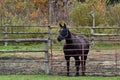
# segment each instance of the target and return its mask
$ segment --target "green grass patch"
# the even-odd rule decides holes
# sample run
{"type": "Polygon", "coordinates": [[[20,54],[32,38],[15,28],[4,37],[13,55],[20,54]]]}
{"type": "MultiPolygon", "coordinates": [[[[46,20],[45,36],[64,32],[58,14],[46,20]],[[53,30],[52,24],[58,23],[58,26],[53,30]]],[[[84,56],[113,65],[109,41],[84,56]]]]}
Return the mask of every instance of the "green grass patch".
{"type": "Polygon", "coordinates": [[[43,49],[45,48],[45,45],[41,44],[34,44],[32,45],[12,45],[4,46],[0,46],[0,50],[31,50],[38,49],[36,50],[43,49]]]}
{"type": "Polygon", "coordinates": [[[97,44],[94,46],[92,46],[93,48],[104,49],[116,48],[120,48],[120,45],[116,44],[97,44]]]}
{"type": "Polygon", "coordinates": [[[46,75],[1,75],[0,78],[0,80],[120,80],[120,76],[116,77],[117,76],[113,77],[102,77],[98,76],[100,77],[94,76],[88,76],[82,77],[84,76],[74,77],[60,76],[46,75]]]}

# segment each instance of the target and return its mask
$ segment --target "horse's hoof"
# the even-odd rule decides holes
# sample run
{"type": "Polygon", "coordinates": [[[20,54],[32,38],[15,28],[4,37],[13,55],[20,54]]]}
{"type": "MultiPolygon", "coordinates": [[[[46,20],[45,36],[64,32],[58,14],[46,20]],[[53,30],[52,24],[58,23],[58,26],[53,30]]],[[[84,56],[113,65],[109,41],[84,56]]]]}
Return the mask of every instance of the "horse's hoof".
{"type": "Polygon", "coordinates": [[[78,74],[77,72],[75,76],[79,76],[79,72],[78,74]]]}
{"type": "Polygon", "coordinates": [[[67,75],[68,76],[70,76],[68,72],[67,75]]]}
{"type": "Polygon", "coordinates": [[[82,76],[86,76],[86,74],[82,74],[82,76]]]}

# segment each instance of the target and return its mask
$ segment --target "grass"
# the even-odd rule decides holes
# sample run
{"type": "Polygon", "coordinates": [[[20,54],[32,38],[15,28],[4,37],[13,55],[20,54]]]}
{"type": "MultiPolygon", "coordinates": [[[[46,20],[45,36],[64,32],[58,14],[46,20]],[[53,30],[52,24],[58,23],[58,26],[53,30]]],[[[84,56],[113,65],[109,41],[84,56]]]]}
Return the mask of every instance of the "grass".
{"type": "Polygon", "coordinates": [[[87,76],[83,77],[85,76],[74,77],[60,76],[46,75],[0,75],[0,80],[120,80],[120,76],[110,77],[94,76],[87,76]]]}
{"type": "MultiPolygon", "coordinates": [[[[30,44],[26,45],[12,45],[4,46],[0,46],[0,50],[45,50],[45,45],[43,44],[30,44]]],[[[106,45],[108,44],[101,45],[99,44],[91,47],[91,51],[98,49],[99,50],[100,49],[101,50],[105,49],[108,50],[106,49],[110,50],[111,48],[111,50],[115,48],[120,48],[120,45],[115,45],[117,46],[110,44],[106,45]]],[[[62,44],[61,46],[62,43],[58,44],[53,44],[52,48],[53,52],[55,50],[62,50],[63,48],[62,44]]],[[[9,53],[9,54],[6,52],[2,53],[4,52],[0,52],[0,56],[4,56],[2,55],[8,56],[6,55],[10,56],[8,55],[12,54],[14,53],[9,53]],[[6,53],[8,54],[5,54],[6,53]]],[[[51,47],[48,48],[51,49],[51,47]]],[[[31,54],[31,56],[32,56],[32,55],[31,54]]]]}
{"type": "Polygon", "coordinates": [[[46,47],[42,44],[34,44],[32,45],[12,45],[4,46],[0,46],[0,50],[31,50],[38,49],[36,50],[44,49],[46,47]]]}
{"type": "MultiPolygon", "coordinates": [[[[45,46],[42,44],[35,44],[37,45],[34,44],[32,45],[12,45],[4,46],[0,46],[0,50],[4,50],[2,51],[9,50],[7,51],[12,50],[45,50],[45,46]]],[[[30,58],[34,57],[37,58],[38,56],[42,56],[43,58],[43,52],[41,52],[42,54],[37,53],[39,52],[33,52],[29,53],[25,52],[16,52],[18,53],[14,52],[0,52],[0,58],[3,57],[11,57],[11,58],[13,57],[17,57],[21,58],[19,57],[24,58],[30,58]]]]}
{"type": "MultiPolygon", "coordinates": [[[[25,44],[8,44],[8,46],[0,45],[0,50],[33,50],[36,49],[34,50],[38,49],[36,50],[44,49],[45,48],[45,44],[41,43],[29,43],[25,44]]],[[[110,48],[114,48],[115,47],[120,48],[120,45],[116,44],[117,45],[111,44],[101,44],[103,45],[99,44],[94,44],[96,45],[91,47],[96,48],[100,48],[101,49],[108,48],[106,49],[110,48]]],[[[62,42],[60,43],[54,43],[53,42],[52,47],[54,49],[63,49],[63,43],[62,42]]],[[[51,47],[51,46],[49,47],[50,49],[51,47]]]]}

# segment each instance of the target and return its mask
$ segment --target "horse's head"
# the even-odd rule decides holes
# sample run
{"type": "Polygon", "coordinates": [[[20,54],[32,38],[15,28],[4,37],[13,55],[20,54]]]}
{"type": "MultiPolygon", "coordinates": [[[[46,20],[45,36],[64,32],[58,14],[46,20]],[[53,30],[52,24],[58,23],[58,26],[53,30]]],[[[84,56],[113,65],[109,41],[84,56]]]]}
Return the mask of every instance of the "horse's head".
{"type": "Polygon", "coordinates": [[[57,37],[58,41],[64,40],[63,39],[67,38],[69,33],[67,32],[69,31],[67,27],[66,28],[66,24],[65,23],[63,27],[60,23],[59,25],[60,25],[59,35],[58,33],[58,39],[57,37]]]}

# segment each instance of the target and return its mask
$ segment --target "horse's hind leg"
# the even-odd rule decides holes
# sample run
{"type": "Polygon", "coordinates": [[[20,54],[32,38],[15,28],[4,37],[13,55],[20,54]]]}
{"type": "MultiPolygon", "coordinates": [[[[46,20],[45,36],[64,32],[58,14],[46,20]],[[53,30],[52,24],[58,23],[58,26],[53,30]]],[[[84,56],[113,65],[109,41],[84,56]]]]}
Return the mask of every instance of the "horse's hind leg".
{"type": "Polygon", "coordinates": [[[67,65],[67,76],[69,76],[69,71],[70,61],[70,57],[69,56],[65,56],[66,61],[67,65]]]}
{"type": "Polygon", "coordinates": [[[75,60],[76,72],[76,76],[79,76],[79,72],[80,62],[79,56],[75,56],[75,58],[74,56],[75,60]]]}
{"type": "Polygon", "coordinates": [[[81,64],[82,72],[82,76],[85,76],[86,64],[86,62],[87,56],[81,56],[81,64]]]}

